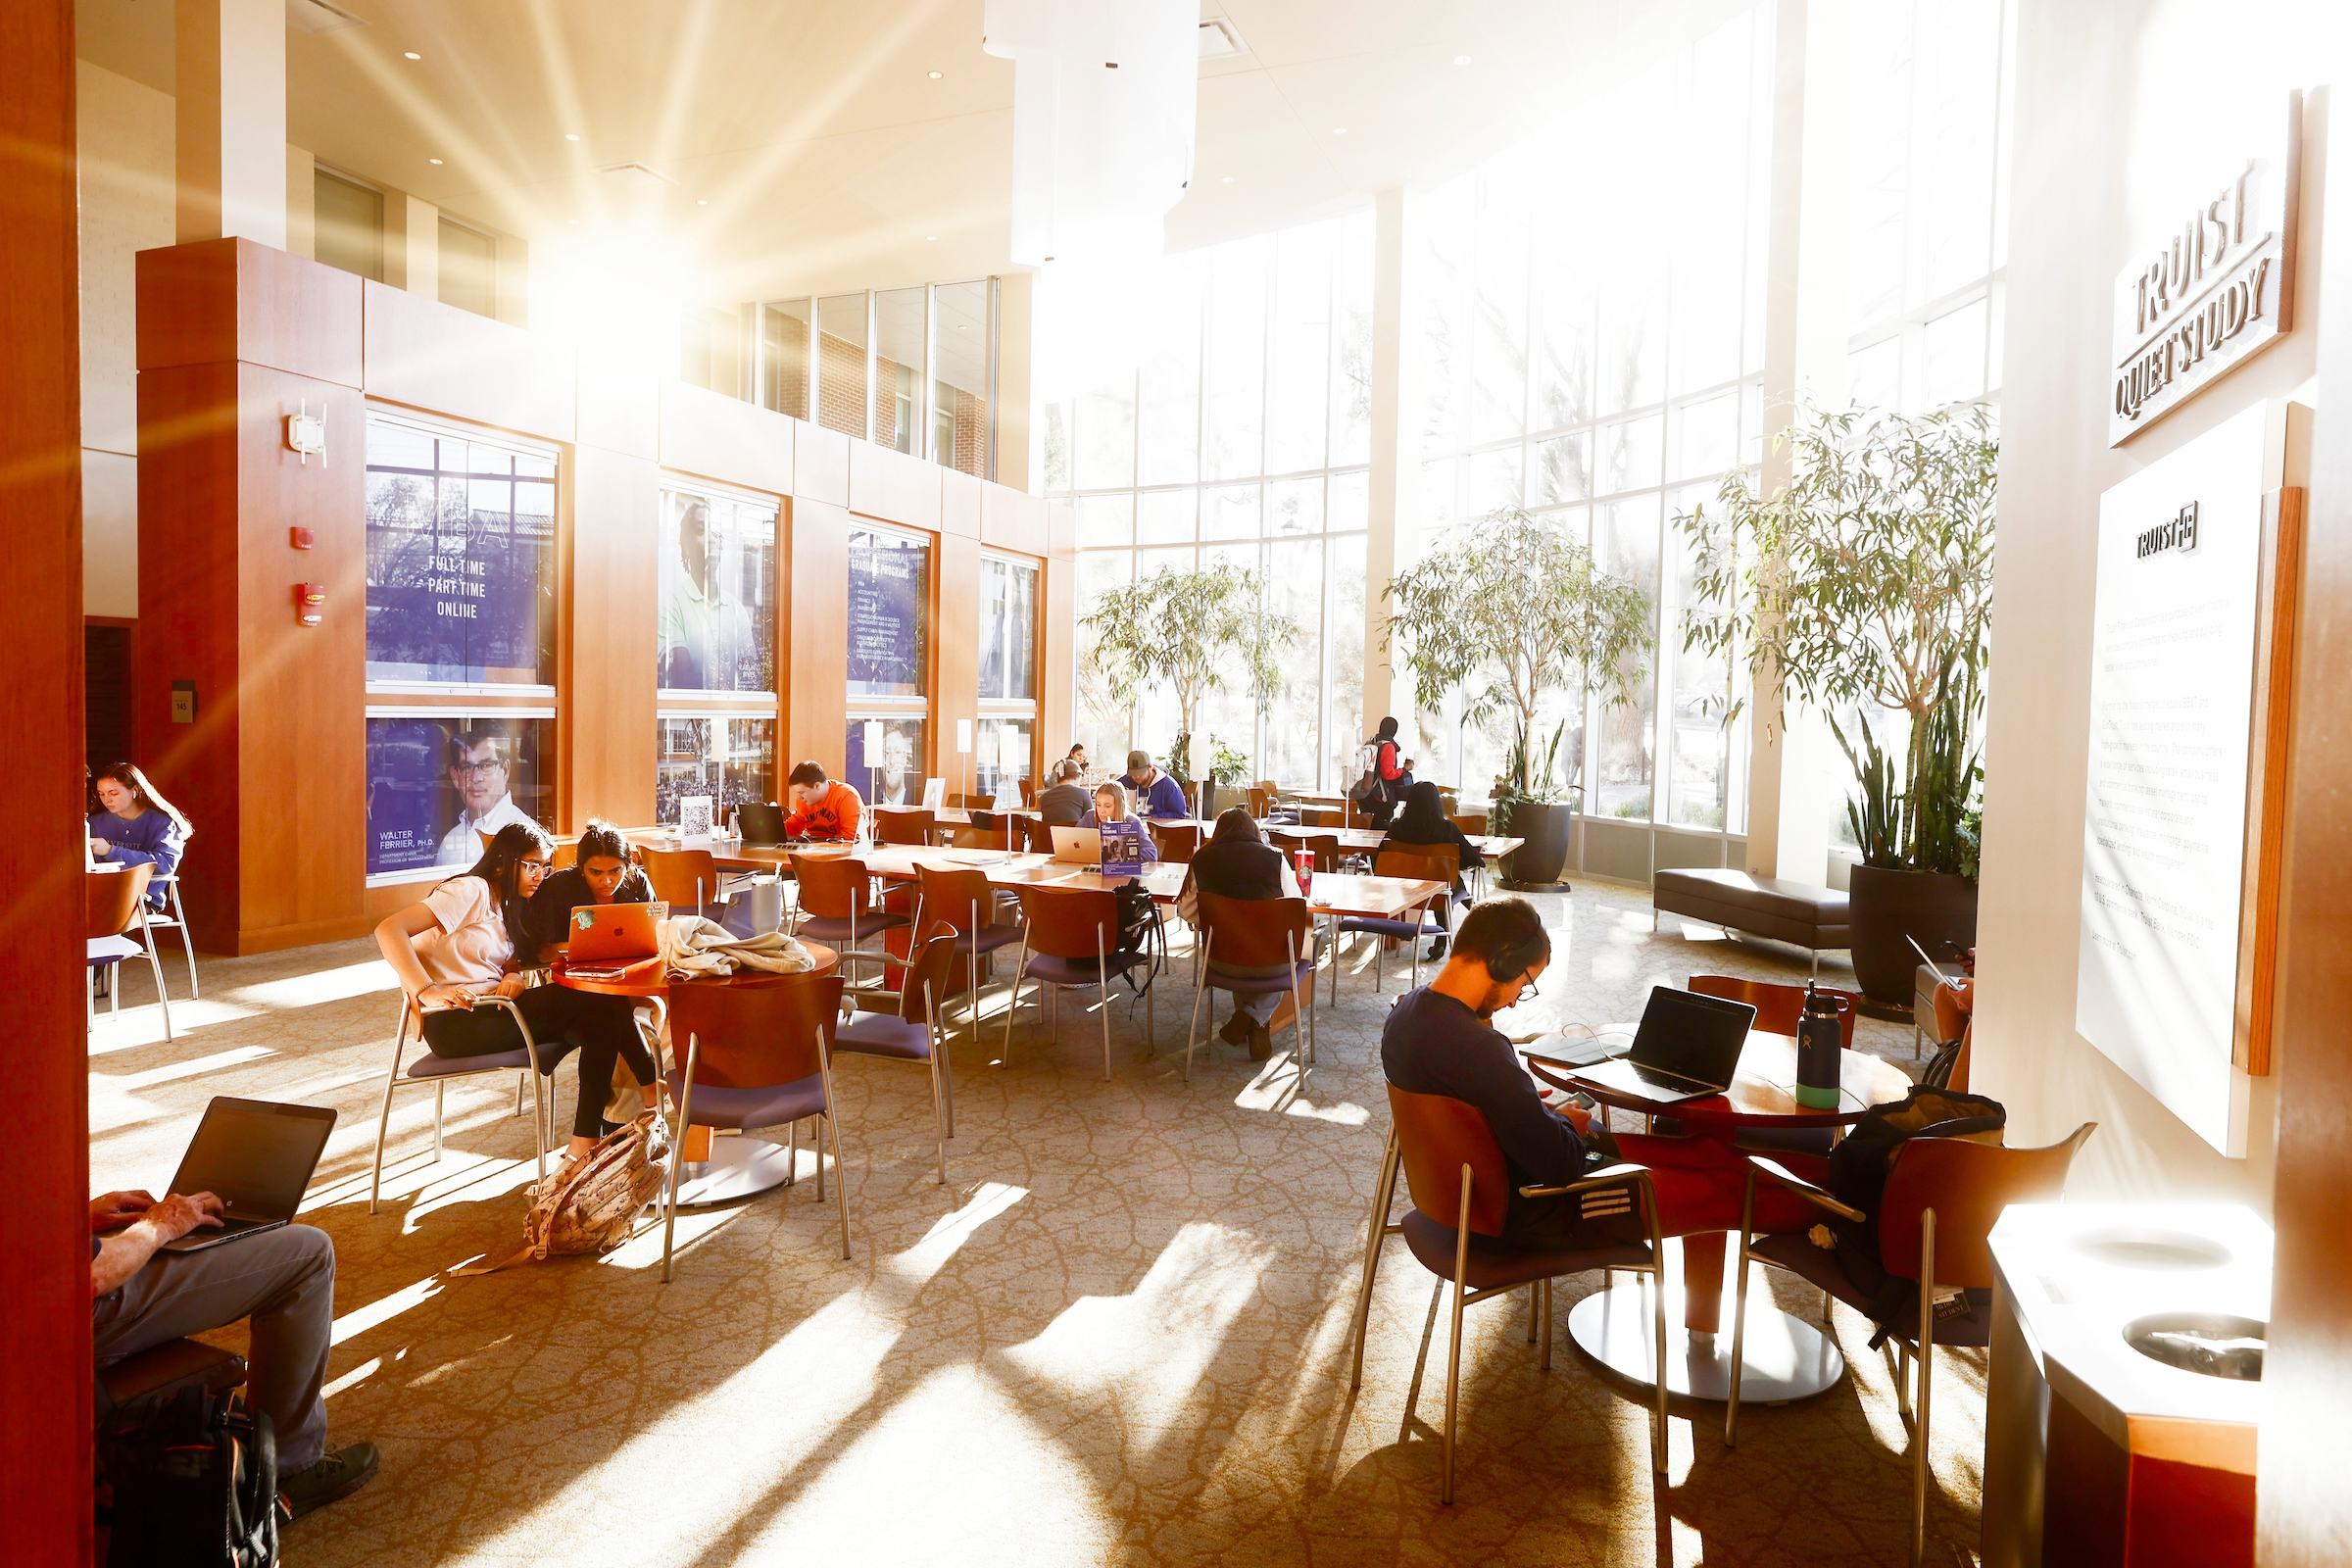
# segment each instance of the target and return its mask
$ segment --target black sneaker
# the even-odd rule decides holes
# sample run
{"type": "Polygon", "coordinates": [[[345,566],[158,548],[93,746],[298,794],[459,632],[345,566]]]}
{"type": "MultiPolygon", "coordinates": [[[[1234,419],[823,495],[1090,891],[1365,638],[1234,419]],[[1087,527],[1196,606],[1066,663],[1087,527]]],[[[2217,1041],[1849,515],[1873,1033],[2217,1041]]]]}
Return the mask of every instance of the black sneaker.
{"type": "Polygon", "coordinates": [[[1427,956],[1428,961],[1436,962],[1444,960],[1447,953],[1448,940],[1446,936],[1442,935],[1433,939],[1431,948],[1427,956]]]}
{"type": "Polygon", "coordinates": [[[298,1472],[280,1478],[280,1499],[290,1520],[353,1494],[372,1479],[378,1469],[379,1455],[371,1444],[360,1443],[329,1453],[298,1472]]]}

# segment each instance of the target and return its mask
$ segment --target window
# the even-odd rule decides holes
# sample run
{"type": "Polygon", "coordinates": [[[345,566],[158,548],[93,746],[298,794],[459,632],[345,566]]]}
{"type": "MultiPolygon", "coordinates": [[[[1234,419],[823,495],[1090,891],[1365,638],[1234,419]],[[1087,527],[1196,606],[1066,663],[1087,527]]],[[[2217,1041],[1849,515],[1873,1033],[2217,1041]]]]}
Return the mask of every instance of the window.
{"type": "Polygon", "coordinates": [[[370,885],[449,875],[475,864],[483,851],[480,836],[518,818],[553,823],[553,787],[542,779],[541,758],[553,744],[553,714],[542,710],[452,711],[377,709],[368,714],[367,869],[370,885]]]}
{"type": "Polygon", "coordinates": [[[981,562],[979,619],[978,698],[983,702],[1035,699],[1034,654],[1037,622],[1037,567],[987,555],[981,562]]]}
{"type": "Polygon", "coordinates": [[[556,462],[553,454],[370,410],[368,430],[367,514],[368,567],[367,677],[370,683],[551,687],[555,668],[554,606],[556,462]]]}
{"type": "Polygon", "coordinates": [[[496,242],[491,236],[442,217],[438,225],[438,297],[441,302],[486,317],[496,317],[497,286],[496,242]]]}
{"type": "Polygon", "coordinates": [[[875,294],[876,351],[872,439],[881,446],[916,456],[924,455],[926,419],[921,398],[925,380],[927,289],[915,287],[875,294]]]}
{"type": "Polygon", "coordinates": [[[314,175],[314,256],[317,261],[375,281],[384,280],[383,228],[383,197],[380,191],[318,169],[314,175]]]}
{"type": "Polygon", "coordinates": [[[1026,718],[1004,717],[981,717],[976,724],[974,767],[975,793],[992,797],[1004,792],[1012,795],[1017,803],[1020,781],[1032,778],[1033,721],[1026,718]]]}
{"type": "MultiPolygon", "coordinates": [[[[1046,493],[1074,500],[1079,533],[1078,604],[1082,617],[1104,590],[1158,570],[1231,560],[1260,572],[1269,604],[1298,620],[1301,630],[1284,662],[1286,684],[1262,712],[1249,691],[1219,693],[1203,705],[1191,747],[1195,773],[1206,773],[1216,741],[1250,758],[1249,776],[1307,787],[1337,787],[1366,730],[1362,700],[1370,406],[1372,215],[1365,213],[1166,258],[1141,276],[1122,274],[1115,294],[1061,303],[1080,323],[1094,311],[1132,316],[1136,298],[1153,306],[1120,349],[1099,348],[1085,331],[1040,334],[1070,345],[1073,364],[1044,367],[1044,379],[1070,389],[1043,409],[1046,493]]],[[[1084,643],[1078,650],[1074,736],[1097,758],[1122,757],[1131,743],[1162,756],[1179,720],[1171,692],[1147,692],[1132,708],[1113,704],[1084,643]]]]}
{"type": "Polygon", "coordinates": [[[924,717],[905,714],[877,715],[852,714],[848,720],[844,777],[869,805],[921,805],[925,777],[924,717]]]}
{"type": "Polygon", "coordinates": [[[848,691],[851,697],[922,697],[927,693],[928,577],[930,547],[926,540],[884,530],[855,530],[849,538],[848,691]]]}
{"type": "Polygon", "coordinates": [[[934,331],[931,362],[933,437],[930,456],[935,463],[980,478],[993,477],[993,361],[995,334],[991,306],[995,285],[989,279],[935,286],[933,293],[934,331]]]}
{"type": "Polygon", "coordinates": [[[809,352],[813,301],[802,299],[769,304],[759,308],[760,359],[757,382],[759,406],[802,419],[812,418],[809,403],[809,352]]]}
{"type": "Polygon", "coordinates": [[[867,437],[867,297],[864,293],[826,297],[817,302],[817,394],[816,422],[826,428],[860,438],[867,437]]]}
{"type": "Polygon", "coordinates": [[[777,577],[777,509],[773,503],[680,489],[662,491],[657,579],[660,608],[656,649],[658,685],[666,692],[773,693],[777,688],[775,649],[777,577]]]}
{"type": "Polygon", "coordinates": [[[727,808],[745,801],[760,803],[774,801],[774,754],[776,722],[771,714],[713,714],[663,712],[657,718],[657,821],[667,824],[678,822],[678,800],[691,796],[710,796],[714,802],[714,822],[727,808]]]}

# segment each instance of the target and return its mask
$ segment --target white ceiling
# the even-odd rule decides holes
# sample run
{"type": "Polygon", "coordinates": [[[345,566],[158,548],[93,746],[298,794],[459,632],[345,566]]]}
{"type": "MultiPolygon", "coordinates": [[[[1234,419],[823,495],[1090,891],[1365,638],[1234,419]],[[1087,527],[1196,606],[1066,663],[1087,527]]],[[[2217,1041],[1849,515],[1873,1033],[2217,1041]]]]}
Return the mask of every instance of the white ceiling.
{"type": "MultiPolygon", "coordinates": [[[[1011,64],[980,52],[982,0],[333,0],[367,24],[326,35],[287,31],[289,139],[326,162],[542,245],[619,229],[653,234],[690,259],[708,303],[981,276],[1007,270],[1011,64]],[[678,183],[635,194],[595,170],[640,162],[678,183]]],[[[1171,250],[1363,208],[1382,187],[1439,183],[1752,0],[1205,0],[1202,15],[1228,18],[1250,53],[1202,63],[1195,181],[1167,220],[1171,250]]],[[[76,0],[82,57],[167,92],[172,89],[172,0],[76,0]]]]}

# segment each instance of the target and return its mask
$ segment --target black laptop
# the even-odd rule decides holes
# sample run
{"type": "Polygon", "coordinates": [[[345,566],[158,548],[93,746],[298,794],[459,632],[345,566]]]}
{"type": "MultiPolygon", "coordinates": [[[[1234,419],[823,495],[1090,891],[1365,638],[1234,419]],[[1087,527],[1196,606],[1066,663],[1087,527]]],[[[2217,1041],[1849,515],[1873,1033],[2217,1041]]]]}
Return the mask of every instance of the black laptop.
{"type": "Polygon", "coordinates": [[[1576,1079],[1664,1104],[1722,1095],[1730,1087],[1757,1009],[1746,1004],[1661,986],[1654,988],[1627,1054],[1575,1070],[1576,1079]]]}
{"type": "Polygon", "coordinates": [[[186,1195],[210,1191],[223,1202],[220,1227],[203,1227],[165,1247],[168,1251],[194,1251],[284,1226],[295,1216],[337,1116],[332,1108],[219,1097],[210,1103],[168,1192],[186,1195]]]}
{"type": "Polygon", "coordinates": [[[775,846],[786,843],[785,824],[787,817],[778,804],[748,802],[738,803],[734,808],[734,824],[740,829],[742,841],[747,845],[775,846]]]}

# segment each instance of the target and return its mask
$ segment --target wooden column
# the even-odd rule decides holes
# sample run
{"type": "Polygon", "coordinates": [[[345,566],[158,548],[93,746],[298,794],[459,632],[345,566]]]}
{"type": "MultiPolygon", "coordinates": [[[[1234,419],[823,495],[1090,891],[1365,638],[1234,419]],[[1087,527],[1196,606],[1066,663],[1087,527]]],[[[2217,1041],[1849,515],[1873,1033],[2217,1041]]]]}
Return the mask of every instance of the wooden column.
{"type": "Polygon", "coordinates": [[[780,780],[802,760],[814,759],[834,777],[845,767],[848,599],[848,536],[854,519],[845,506],[795,495],[789,509],[790,584],[784,746],[778,760],[780,780]]]}
{"type": "MultiPolygon", "coordinates": [[[[2278,925],[2277,1026],[2278,1131],[2274,1199],[2275,1279],[2265,1381],[2268,1403],[2259,1441],[2257,1561],[2267,1568],[2316,1568],[2342,1563],[2352,1546],[2352,1496],[2342,1477],[2352,1397],[2352,1050],[2347,1050],[2342,1001],[2352,990],[2352,695],[2341,676],[2352,664],[2352,444],[2331,437],[2332,422],[2352,418],[2352,246],[2336,244],[2323,251],[2321,294],[2340,307],[2318,312],[2318,419],[2305,530],[2296,680],[2291,697],[2291,742],[2278,925]]],[[[2327,162],[2328,211],[2352,205],[2352,158],[2327,162]]]]}
{"type": "Polygon", "coordinates": [[[90,1559],[91,1350],[84,1241],[87,1234],[87,1071],[81,1009],[82,860],[74,848],[82,806],[80,437],[74,10],[68,0],[19,0],[0,9],[0,58],[8,62],[8,88],[0,97],[0,510],[21,593],[8,613],[0,714],[12,755],[0,790],[13,832],[0,839],[0,869],[10,893],[0,910],[0,936],[10,953],[13,1117],[7,1245],[0,1254],[0,1352],[10,1370],[11,1416],[0,1424],[0,1516],[11,1561],[86,1567],[90,1559]]]}
{"type": "Polygon", "coordinates": [[[142,751],[158,784],[194,821],[182,891],[198,947],[240,955],[364,935],[365,805],[366,430],[361,390],[361,285],[357,276],[233,237],[141,253],[138,259],[140,635],[132,700],[142,751]],[[285,417],[304,409],[326,419],[326,452],[305,461],[285,444],[285,417]],[[301,626],[293,607],[296,584],[324,585],[323,624],[301,626]],[[175,681],[195,683],[195,721],[173,723],[171,698],[175,681]],[[295,548],[293,528],[311,529],[313,547],[295,548]]]}
{"type": "Polygon", "coordinates": [[[978,586],[980,578],[981,548],[978,539],[943,533],[936,539],[934,584],[934,680],[931,773],[947,778],[949,794],[975,787],[965,781],[964,758],[956,751],[956,727],[958,720],[975,722],[975,753],[969,760],[975,779],[980,759],[977,752],[978,586]]]}

